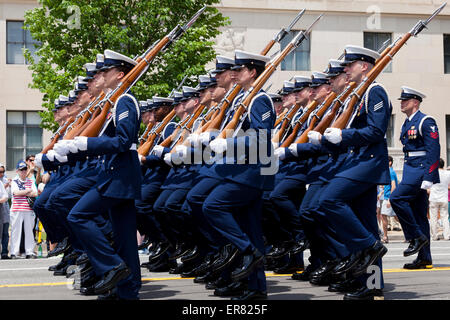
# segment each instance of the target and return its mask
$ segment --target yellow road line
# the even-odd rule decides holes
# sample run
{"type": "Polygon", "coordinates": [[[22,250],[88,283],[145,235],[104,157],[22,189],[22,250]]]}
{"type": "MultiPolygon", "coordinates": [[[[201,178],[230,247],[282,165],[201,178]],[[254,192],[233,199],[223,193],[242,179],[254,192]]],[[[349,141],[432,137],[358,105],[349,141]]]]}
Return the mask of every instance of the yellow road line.
{"type": "MultiPolygon", "coordinates": [[[[10,288],[29,287],[50,286],[54,286],[71,285],[73,281],[69,281],[65,282],[43,283],[21,284],[12,284],[0,285],[0,288],[10,288]]],[[[397,273],[412,272],[435,271],[450,271],[450,267],[434,267],[431,269],[423,269],[411,270],[399,268],[397,269],[384,269],[382,273],[397,273]]],[[[153,281],[183,280],[195,279],[192,277],[188,278],[174,277],[163,277],[159,278],[142,278],[142,281],[146,282],[153,281]]],[[[291,276],[291,274],[275,274],[267,271],[266,276],[269,277],[282,277],[291,276]]]]}

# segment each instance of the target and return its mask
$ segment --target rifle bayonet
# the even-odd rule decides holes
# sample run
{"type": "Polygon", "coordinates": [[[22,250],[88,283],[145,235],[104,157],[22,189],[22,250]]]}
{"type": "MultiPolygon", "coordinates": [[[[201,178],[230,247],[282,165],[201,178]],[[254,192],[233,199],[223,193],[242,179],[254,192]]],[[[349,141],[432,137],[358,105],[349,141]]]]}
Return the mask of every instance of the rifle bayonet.
{"type": "Polygon", "coordinates": [[[436,16],[443,10],[447,3],[443,3],[426,21],[421,20],[415,25],[411,31],[410,30],[411,35],[416,37],[424,28],[427,28],[427,26],[431,21],[436,16]]]}

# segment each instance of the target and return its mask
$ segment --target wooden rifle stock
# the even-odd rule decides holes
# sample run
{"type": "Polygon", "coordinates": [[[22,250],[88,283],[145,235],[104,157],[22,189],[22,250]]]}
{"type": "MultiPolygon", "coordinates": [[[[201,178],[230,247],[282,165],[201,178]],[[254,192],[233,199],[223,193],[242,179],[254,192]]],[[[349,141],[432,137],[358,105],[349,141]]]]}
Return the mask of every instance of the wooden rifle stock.
{"type": "Polygon", "coordinates": [[[242,87],[240,85],[236,84],[235,84],[231,90],[221,102],[219,106],[220,108],[219,112],[216,117],[212,118],[209,125],[208,124],[207,130],[203,131],[202,129],[202,132],[208,131],[208,132],[216,130],[219,130],[225,118],[228,109],[231,103],[239,93],[240,92],[242,87]]]}
{"type": "Polygon", "coordinates": [[[282,113],[278,116],[275,122],[274,127],[277,127],[281,122],[282,121],[283,121],[286,115],[289,111],[289,109],[287,108],[285,108],[282,113]]]}
{"type": "Polygon", "coordinates": [[[276,42],[276,40],[272,39],[261,52],[260,54],[265,56],[265,55],[269,54],[268,53],[276,42]]]}
{"type": "Polygon", "coordinates": [[[295,142],[296,143],[304,143],[308,142],[308,134],[315,126],[317,122],[321,119],[328,108],[336,97],[338,95],[334,92],[331,92],[327,97],[323,103],[315,113],[313,116],[309,125],[301,135],[295,142]]]}
{"type": "Polygon", "coordinates": [[[85,125],[89,120],[90,119],[94,119],[93,114],[96,109],[99,109],[99,104],[102,100],[104,98],[105,94],[103,91],[83,112],[82,116],[77,119],[77,123],[72,125],[72,128],[69,127],[69,129],[63,139],[66,140],[72,139],[76,136],[79,135],[86,126],[85,125]]]}
{"type": "Polygon", "coordinates": [[[242,116],[246,111],[252,100],[259,92],[262,87],[276,70],[276,69],[286,57],[289,54],[304,41],[311,31],[313,26],[321,19],[323,15],[320,15],[310,26],[305,32],[301,31],[295,37],[266,67],[262,73],[252,84],[249,90],[246,91],[232,119],[217,137],[224,139],[228,137],[236,128],[238,126],[242,116]]]}
{"type": "Polygon", "coordinates": [[[350,82],[348,86],[345,88],[344,92],[339,95],[333,102],[330,113],[329,113],[322,117],[320,122],[315,126],[313,130],[319,132],[323,134],[325,130],[329,127],[336,116],[336,114],[347,98],[356,86],[356,82],[350,82]]]}
{"type": "Polygon", "coordinates": [[[143,145],[138,148],[138,154],[142,155],[143,156],[147,156],[149,153],[155,142],[160,135],[168,124],[175,116],[176,114],[174,109],[172,109],[164,118],[160,124],[156,126],[156,128],[150,132],[149,136],[147,140],[143,145]]]}
{"type": "Polygon", "coordinates": [[[150,121],[146,127],[146,129],[142,135],[140,139],[140,146],[142,146],[145,142],[146,141],[151,130],[154,127],[155,123],[156,122],[152,121],[151,122],[150,121]]]}
{"type": "Polygon", "coordinates": [[[282,123],[280,128],[276,133],[272,139],[272,142],[277,143],[279,143],[284,135],[288,127],[295,115],[301,107],[299,103],[296,103],[289,111],[289,113],[285,116],[283,116],[282,123]]]}
{"type": "Polygon", "coordinates": [[[182,131],[181,133],[177,135],[177,140],[172,143],[173,144],[171,152],[175,151],[175,147],[183,143],[185,138],[189,135],[194,123],[198,117],[202,114],[206,107],[207,106],[201,105],[199,105],[195,111],[189,119],[185,125],[180,128],[182,131]]]}
{"type": "Polygon", "coordinates": [[[104,104],[102,111],[81,134],[82,136],[97,137],[106,120],[110,110],[113,105],[121,95],[129,89],[143,74],[147,69],[150,64],[160,51],[164,50],[187,30],[198,18],[206,8],[206,5],[196,13],[191,20],[182,27],[178,26],[162,39],[160,40],[145,53],[143,57],[140,58],[135,66],[124,77],[118,86],[104,104]]]}
{"type": "Polygon", "coordinates": [[[358,87],[352,92],[351,97],[346,109],[337,120],[333,123],[332,127],[343,129],[348,125],[352,114],[359,101],[372,83],[377,77],[393,59],[395,55],[406,43],[412,36],[417,36],[429,23],[437,15],[441,12],[446,5],[446,3],[444,3],[425,21],[420,20],[414,27],[391,46],[389,52],[383,52],[385,55],[378,59],[376,64],[369,72],[358,87]]]}
{"type": "Polygon", "coordinates": [[[46,154],[48,151],[52,149],[55,144],[58,140],[61,135],[63,135],[67,128],[74,120],[75,119],[71,117],[58,129],[51,141],[41,152],[42,154],[46,154]]]}
{"type": "Polygon", "coordinates": [[[314,100],[308,104],[303,113],[295,124],[290,135],[289,135],[281,145],[282,148],[288,147],[292,144],[303,124],[308,118],[311,113],[316,107],[318,103],[316,103],[318,102],[314,100]]]}

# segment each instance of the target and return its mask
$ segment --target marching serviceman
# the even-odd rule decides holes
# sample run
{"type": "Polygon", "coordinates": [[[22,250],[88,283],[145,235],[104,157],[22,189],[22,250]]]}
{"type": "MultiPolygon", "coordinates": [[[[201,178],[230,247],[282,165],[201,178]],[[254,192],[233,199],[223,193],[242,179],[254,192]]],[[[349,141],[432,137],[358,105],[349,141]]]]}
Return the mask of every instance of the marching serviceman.
{"type": "MultiPolygon", "coordinates": [[[[381,271],[379,280],[380,288],[369,289],[364,281],[366,269],[376,261],[381,269],[381,257],[388,251],[379,240],[378,227],[376,216],[377,185],[390,184],[387,145],[385,135],[392,110],[391,104],[384,88],[379,83],[372,83],[361,98],[360,104],[353,110],[353,114],[346,128],[326,128],[321,142],[348,147],[347,156],[336,170],[335,175],[321,191],[318,211],[322,213],[329,225],[334,227],[338,238],[352,254],[347,265],[347,269],[351,269],[353,277],[361,277],[361,285],[358,290],[345,294],[344,299],[369,299],[382,294],[383,280],[381,271]]],[[[373,67],[380,54],[372,50],[356,46],[346,46],[345,51],[344,69],[350,81],[360,84],[373,67]]]]}
{"type": "MultiPolygon", "coordinates": [[[[237,248],[231,260],[241,257],[242,263],[231,275],[234,282],[248,278],[248,289],[238,298],[243,300],[262,299],[267,297],[267,291],[264,270],[262,263],[264,255],[264,246],[261,222],[262,198],[263,191],[273,189],[274,175],[265,175],[261,174],[263,166],[258,158],[256,164],[247,163],[250,156],[246,151],[246,164],[237,164],[236,155],[232,164],[215,163],[209,170],[209,175],[222,181],[209,194],[205,200],[203,207],[204,215],[209,222],[220,234],[237,248]]],[[[253,143],[259,148],[264,144],[270,144],[271,130],[274,126],[276,116],[271,99],[265,92],[261,91],[257,94],[248,107],[247,113],[240,128],[244,131],[251,129],[256,133],[256,137],[248,135],[226,139],[215,139],[210,144],[211,150],[221,156],[228,148],[228,144],[234,149],[239,143],[248,146],[253,143]]],[[[264,70],[269,58],[256,54],[235,50],[235,66],[237,83],[246,91],[264,70]]],[[[240,100],[238,97],[233,104],[237,105],[240,100]]]]}
{"type": "MultiPolygon", "coordinates": [[[[97,276],[103,277],[94,286],[94,293],[98,295],[106,294],[117,287],[117,296],[122,299],[137,299],[139,290],[141,286],[141,277],[136,234],[136,215],[134,200],[140,198],[141,178],[139,159],[136,151],[140,122],[139,104],[133,96],[128,93],[123,93],[117,100],[112,110],[111,115],[104,125],[98,137],[78,137],[71,141],[71,149],[75,148],[78,152],[84,151],[91,156],[102,156],[101,165],[96,185],[83,195],[70,212],[67,219],[74,232],[80,239],[97,276]],[[109,212],[114,235],[115,250],[97,224],[95,218],[109,212]]],[[[107,49],[104,54],[104,75],[106,88],[114,90],[127,74],[137,63],[128,57],[107,49]]]]}
{"type": "Polygon", "coordinates": [[[427,190],[435,183],[439,183],[439,175],[438,171],[440,155],[439,133],[435,119],[423,113],[419,109],[425,95],[417,90],[407,87],[403,87],[399,100],[401,100],[401,110],[407,117],[402,127],[400,138],[403,145],[403,151],[405,156],[402,181],[393,192],[389,200],[402,226],[406,240],[409,241],[409,246],[403,253],[405,257],[418,253],[417,257],[413,262],[403,265],[407,269],[423,269],[432,267],[432,260],[430,246],[430,228],[427,216],[428,204],[427,190]]]}

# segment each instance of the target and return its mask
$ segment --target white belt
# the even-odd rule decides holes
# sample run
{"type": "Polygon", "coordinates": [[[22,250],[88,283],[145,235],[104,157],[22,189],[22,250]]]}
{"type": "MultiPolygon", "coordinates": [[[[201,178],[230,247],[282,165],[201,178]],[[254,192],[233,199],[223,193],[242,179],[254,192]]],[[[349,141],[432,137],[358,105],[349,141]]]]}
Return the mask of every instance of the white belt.
{"type": "Polygon", "coordinates": [[[407,152],[407,156],[409,157],[413,157],[424,156],[426,155],[426,151],[415,151],[411,152],[407,152]]]}
{"type": "Polygon", "coordinates": [[[137,144],[135,143],[133,143],[130,148],[129,150],[137,150],[137,144]]]}

